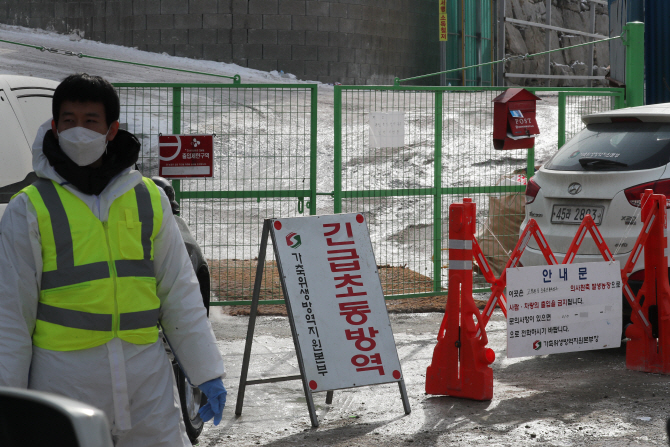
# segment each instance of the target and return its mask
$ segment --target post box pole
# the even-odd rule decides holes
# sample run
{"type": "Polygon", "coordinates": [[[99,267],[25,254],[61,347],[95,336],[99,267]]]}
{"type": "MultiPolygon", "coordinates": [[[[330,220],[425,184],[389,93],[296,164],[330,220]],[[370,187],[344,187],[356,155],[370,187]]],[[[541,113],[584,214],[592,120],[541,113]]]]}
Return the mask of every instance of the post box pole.
{"type": "Polygon", "coordinates": [[[535,161],[534,146],[530,148],[529,148],[527,152],[527,164],[526,175],[527,179],[530,179],[534,175],[535,161]]]}

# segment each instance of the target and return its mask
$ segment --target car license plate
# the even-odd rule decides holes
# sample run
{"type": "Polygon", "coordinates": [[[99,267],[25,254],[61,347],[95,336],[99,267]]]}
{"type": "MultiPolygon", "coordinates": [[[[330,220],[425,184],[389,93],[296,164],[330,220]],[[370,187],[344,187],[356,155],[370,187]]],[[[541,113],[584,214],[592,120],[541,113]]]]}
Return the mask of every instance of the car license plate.
{"type": "Polygon", "coordinates": [[[604,211],[604,207],[600,206],[582,206],[560,205],[554,205],[552,210],[551,223],[556,224],[581,224],[584,218],[587,214],[591,215],[596,225],[600,225],[601,224],[604,211]]]}

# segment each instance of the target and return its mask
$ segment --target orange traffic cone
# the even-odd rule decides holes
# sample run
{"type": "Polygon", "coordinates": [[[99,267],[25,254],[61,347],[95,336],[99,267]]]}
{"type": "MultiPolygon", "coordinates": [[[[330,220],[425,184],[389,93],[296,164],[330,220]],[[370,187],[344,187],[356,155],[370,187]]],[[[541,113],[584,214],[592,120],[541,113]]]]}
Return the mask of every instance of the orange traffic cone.
{"type": "Polygon", "coordinates": [[[449,205],[449,290],[445,314],[439,331],[431,365],[427,368],[426,381],[426,393],[430,394],[455,396],[477,400],[490,400],[493,396],[493,372],[489,365],[496,359],[494,351],[486,347],[488,341],[480,313],[475,304],[472,294],[472,242],[475,230],[475,204],[469,199],[464,199],[464,203],[449,205]]]}

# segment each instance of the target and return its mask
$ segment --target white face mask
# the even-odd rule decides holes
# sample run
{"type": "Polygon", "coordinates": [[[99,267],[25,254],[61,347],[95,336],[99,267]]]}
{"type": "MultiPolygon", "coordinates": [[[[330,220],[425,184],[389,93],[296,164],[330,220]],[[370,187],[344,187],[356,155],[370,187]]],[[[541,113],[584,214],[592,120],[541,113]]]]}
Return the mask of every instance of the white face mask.
{"type": "Polygon", "coordinates": [[[74,162],[80,166],[86,166],[95,162],[105,153],[107,144],[107,134],[101,134],[95,131],[82,127],[74,127],[58,133],[58,138],[59,144],[64,153],[74,162]]]}

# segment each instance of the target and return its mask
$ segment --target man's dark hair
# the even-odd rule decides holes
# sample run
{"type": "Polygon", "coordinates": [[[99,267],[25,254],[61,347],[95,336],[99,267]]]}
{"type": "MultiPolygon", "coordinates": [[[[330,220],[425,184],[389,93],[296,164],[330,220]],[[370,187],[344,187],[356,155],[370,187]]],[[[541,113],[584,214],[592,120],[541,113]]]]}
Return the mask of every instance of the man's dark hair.
{"type": "Polygon", "coordinates": [[[103,103],[106,117],[106,122],[108,126],[113,122],[118,120],[120,115],[120,103],[119,98],[113,86],[106,80],[99,76],[92,76],[85,73],[79,73],[68,76],[59,84],[54,93],[52,105],[52,112],[54,121],[58,124],[60,108],[64,101],[79,102],[90,102],[103,103]]]}

